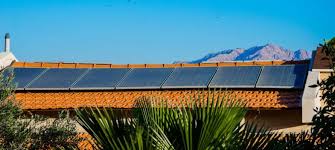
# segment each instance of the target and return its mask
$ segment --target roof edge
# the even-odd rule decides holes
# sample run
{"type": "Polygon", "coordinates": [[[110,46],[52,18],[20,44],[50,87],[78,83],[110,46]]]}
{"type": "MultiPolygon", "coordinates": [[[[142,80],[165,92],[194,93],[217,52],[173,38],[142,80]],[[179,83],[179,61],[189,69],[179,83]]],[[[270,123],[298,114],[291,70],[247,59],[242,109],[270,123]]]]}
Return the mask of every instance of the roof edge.
{"type": "Polygon", "coordinates": [[[187,67],[210,67],[231,66],[268,66],[277,65],[298,64],[309,64],[310,60],[290,61],[276,60],[272,60],[274,61],[230,61],[214,63],[203,63],[189,64],[185,63],[171,64],[106,64],[100,63],[102,64],[88,63],[76,63],[54,62],[16,62],[12,64],[12,67],[17,68],[166,68],[187,67]]]}

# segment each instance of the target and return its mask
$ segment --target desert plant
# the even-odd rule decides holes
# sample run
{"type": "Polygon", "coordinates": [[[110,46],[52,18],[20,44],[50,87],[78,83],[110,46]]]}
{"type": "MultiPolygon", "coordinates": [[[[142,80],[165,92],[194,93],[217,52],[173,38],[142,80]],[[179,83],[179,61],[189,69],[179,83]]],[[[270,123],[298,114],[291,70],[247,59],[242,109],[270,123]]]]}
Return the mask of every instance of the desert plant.
{"type": "Polygon", "coordinates": [[[130,110],[117,110],[110,108],[85,108],[76,110],[78,121],[84,128],[94,139],[94,143],[98,148],[105,149],[186,149],[184,150],[203,149],[286,149],[289,145],[284,142],[280,141],[281,133],[271,132],[266,128],[258,127],[251,123],[240,124],[246,113],[246,110],[240,102],[231,98],[217,96],[213,94],[205,99],[204,92],[196,97],[189,98],[184,105],[177,107],[170,105],[166,100],[158,98],[148,97],[140,99],[134,109],[130,110]]]}
{"type": "Polygon", "coordinates": [[[105,108],[101,109],[95,108],[87,108],[85,109],[76,110],[76,112],[78,117],[78,121],[87,132],[94,138],[94,142],[91,143],[95,148],[102,149],[117,149],[128,150],[133,149],[144,150],[148,149],[148,150],[153,148],[152,146],[145,143],[145,141],[149,141],[148,136],[146,137],[142,126],[139,126],[137,120],[131,117],[127,111],[110,109],[105,108]]]}

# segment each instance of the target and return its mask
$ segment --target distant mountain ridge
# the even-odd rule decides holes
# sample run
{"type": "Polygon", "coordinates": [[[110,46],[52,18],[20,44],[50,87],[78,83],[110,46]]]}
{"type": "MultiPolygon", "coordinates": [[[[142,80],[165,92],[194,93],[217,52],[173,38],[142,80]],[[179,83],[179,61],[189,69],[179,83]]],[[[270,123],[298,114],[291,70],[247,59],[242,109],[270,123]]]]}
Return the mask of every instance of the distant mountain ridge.
{"type": "MultiPolygon", "coordinates": [[[[256,46],[246,49],[241,48],[231,49],[221,51],[214,53],[207,54],[207,55],[201,58],[196,60],[183,62],[184,63],[195,63],[212,62],[233,61],[241,61],[262,60],[301,60],[310,59],[311,57],[311,52],[301,49],[294,51],[289,50],[277,45],[273,44],[265,44],[267,45],[260,46],[256,46]]],[[[179,61],[178,63],[182,62],[183,61],[179,61]]]]}

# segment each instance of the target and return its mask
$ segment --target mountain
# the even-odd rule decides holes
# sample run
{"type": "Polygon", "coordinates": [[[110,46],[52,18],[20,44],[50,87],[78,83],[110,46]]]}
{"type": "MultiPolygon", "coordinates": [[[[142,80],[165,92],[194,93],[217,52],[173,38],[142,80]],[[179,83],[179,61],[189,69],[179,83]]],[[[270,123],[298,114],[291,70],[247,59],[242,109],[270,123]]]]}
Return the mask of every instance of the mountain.
{"type": "Polygon", "coordinates": [[[230,49],[208,54],[205,56],[199,59],[192,61],[184,62],[186,61],[179,61],[177,62],[191,63],[212,62],[233,61],[240,61],[261,60],[303,60],[311,58],[311,53],[308,51],[301,49],[294,51],[289,50],[277,45],[273,44],[267,44],[263,46],[256,46],[246,49],[238,48],[234,49],[230,49]]]}

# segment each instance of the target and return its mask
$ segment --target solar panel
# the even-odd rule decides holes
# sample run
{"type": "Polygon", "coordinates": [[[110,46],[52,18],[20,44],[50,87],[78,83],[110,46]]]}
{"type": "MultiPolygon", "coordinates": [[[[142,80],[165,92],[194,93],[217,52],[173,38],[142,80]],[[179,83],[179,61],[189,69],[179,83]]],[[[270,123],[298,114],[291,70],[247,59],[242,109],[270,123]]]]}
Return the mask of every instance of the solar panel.
{"type": "MultiPolygon", "coordinates": [[[[13,79],[13,83],[17,84],[17,90],[21,90],[22,89],[26,86],[34,79],[39,75],[46,69],[44,68],[13,68],[14,77],[13,79]]],[[[6,70],[6,72],[4,72],[4,76],[8,76],[9,72],[9,70],[6,70]]]]}
{"type": "Polygon", "coordinates": [[[69,89],[72,84],[86,71],[88,70],[86,69],[69,69],[63,68],[65,69],[51,68],[53,69],[49,69],[42,75],[28,86],[27,89],[34,90],[34,89],[39,90],[50,90],[65,89],[69,89]]]}
{"type": "Polygon", "coordinates": [[[219,67],[212,80],[209,86],[211,88],[254,88],[255,86],[261,70],[261,66],[241,66],[239,67],[219,67]]]}
{"type": "Polygon", "coordinates": [[[306,65],[284,65],[280,66],[264,66],[261,73],[258,81],[256,87],[259,88],[303,88],[308,68],[308,66],[306,65]]]}
{"type": "Polygon", "coordinates": [[[170,75],[174,68],[136,68],[131,70],[131,71],[124,79],[116,88],[119,89],[139,89],[137,88],[144,89],[159,89],[164,82],[169,76],[170,75]]]}
{"type": "Polygon", "coordinates": [[[126,68],[105,68],[97,69],[99,68],[95,69],[92,69],[88,71],[86,75],[81,78],[76,84],[71,87],[71,89],[115,89],[115,87],[118,83],[130,69],[126,68]]]}
{"type": "Polygon", "coordinates": [[[176,68],[171,75],[166,81],[163,85],[162,88],[207,88],[208,85],[210,81],[215,73],[217,68],[215,67],[193,67],[195,68],[189,67],[191,68],[176,68]]]}

